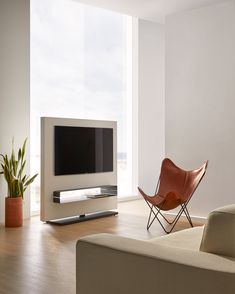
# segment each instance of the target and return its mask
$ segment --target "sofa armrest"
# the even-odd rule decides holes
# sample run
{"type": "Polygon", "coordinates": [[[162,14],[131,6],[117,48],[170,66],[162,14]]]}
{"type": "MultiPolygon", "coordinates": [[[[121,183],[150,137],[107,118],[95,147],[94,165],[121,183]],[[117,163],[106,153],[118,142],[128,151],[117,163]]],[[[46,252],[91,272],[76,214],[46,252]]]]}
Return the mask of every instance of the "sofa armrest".
{"type": "Polygon", "coordinates": [[[142,294],[146,293],[151,294],[163,293],[165,294],[178,293],[205,294],[212,293],[235,294],[235,260],[220,256],[198,251],[194,251],[158,245],[147,241],[136,240],[109,234],[99,234],[82,238],[77,242],[76,255],[77,260],[76,269],[77,294],[104,294],[108,293],[117,294],[142,294]]]}

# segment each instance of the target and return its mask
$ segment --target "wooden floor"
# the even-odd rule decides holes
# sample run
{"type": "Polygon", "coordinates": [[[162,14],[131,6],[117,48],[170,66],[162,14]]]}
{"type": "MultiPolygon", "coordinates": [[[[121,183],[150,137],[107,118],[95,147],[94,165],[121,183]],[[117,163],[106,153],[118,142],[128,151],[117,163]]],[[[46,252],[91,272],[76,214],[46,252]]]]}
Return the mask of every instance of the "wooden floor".
{"type": "MultiPolygon", "coordinates": [[[[81,237],[90,234],[105,232],[139,239],[149,239],[165,234],[156,221],[148,232],[146,229],[146,224],[148,212],[147,205],[141,200],[125,202],[119,204],[118,215],[71,225],[61,226],[50,225],[40,222],[39,217],[33,217],[29,220],[25,222],[22,228],[11,228],[0,227],[0,294],[48,294],[52,293],[61,294],[75,294],[75,249],[76,241],[81,237]]],[[[181,221],[177,226],[176,231],[190,226],[185,221],[181,221]]],[[[202,225],[202,223],[195,223],[195,225],[202,225]]]]}

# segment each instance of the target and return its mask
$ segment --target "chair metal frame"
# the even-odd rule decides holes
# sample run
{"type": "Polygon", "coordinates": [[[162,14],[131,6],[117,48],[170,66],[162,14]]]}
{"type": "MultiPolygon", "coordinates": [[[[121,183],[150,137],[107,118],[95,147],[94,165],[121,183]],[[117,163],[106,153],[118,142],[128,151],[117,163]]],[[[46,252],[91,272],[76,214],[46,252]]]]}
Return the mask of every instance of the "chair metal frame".
{"type": "MultiPolygon", "coordinates": [[[[187,206],[198,186],[202,180],[205,174],[207,168],[208,162],[209,161],[206,161],[205,166],[205,170],[203,174],[189,197],[186,202],[180,204],[180,209],[174,219],[171,221],[168,220],[161,211],[163,211],[161,209],[164,205],[166,200],[163,201],[159,207],[151,203],[151,205],[144,197],[145,202],[146,202],[150,209],[150,211],[147,224],[147,230],[149,230],[155,219],[156,220],[157,219],[162,228],[165,232],[167,234],[171,233],[178,221],[182,214],[184,213],[191,227],[193,227],[193,223],[188,210],[187,206]],[[164,226],[161,220],[159,219],[159,215],[171,226],[170,230],[167,230],[164,226]],[[152,213],[153,215],[152,219],[151,220],[152,213]]],[[[158,181],[155,191],[155,195],[156,195],[159,187],[160,179],[160,175],[158,181]]]]}

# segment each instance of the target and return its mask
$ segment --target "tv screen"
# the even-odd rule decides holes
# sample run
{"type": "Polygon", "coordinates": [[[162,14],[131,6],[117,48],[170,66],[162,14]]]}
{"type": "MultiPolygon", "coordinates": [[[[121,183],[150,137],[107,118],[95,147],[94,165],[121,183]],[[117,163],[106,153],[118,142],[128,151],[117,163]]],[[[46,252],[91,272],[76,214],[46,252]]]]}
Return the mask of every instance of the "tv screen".
{"type": "Polygon", "coordinates": [[[63,175],[80,174],[91,173],[108,172],[113,171],[113,128],[78,127],[70,126],[55,126],[54,129],[55,148],[54,165],[54,169],[55,175],[63,175]]]}

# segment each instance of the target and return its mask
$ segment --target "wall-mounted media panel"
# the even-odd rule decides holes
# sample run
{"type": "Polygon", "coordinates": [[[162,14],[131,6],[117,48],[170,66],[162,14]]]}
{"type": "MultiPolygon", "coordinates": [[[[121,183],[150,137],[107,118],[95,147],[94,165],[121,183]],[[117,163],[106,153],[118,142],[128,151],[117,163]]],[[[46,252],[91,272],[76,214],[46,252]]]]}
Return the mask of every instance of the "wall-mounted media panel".
{"type": "MultiPolygon", "coordinates": [[[[98,188],[106,186],[117,186],[117,124],[113,121],[106,121],[75,119],[44,117],[41,118],[41,221],[51,221],[64,218],[89,214],[117,208],[117,195],[112,195],[105,197],[103,190],[98,188]],[[89,189],[92,187],[98,190],[90,195],[84,195],[82,201],[67,201],[66,197],[62,197],[62,201],[54,198],[56,191],[65,191],[84,190],[89,189]]],[[[74,192],[69,196],[73,199],[74,192]]]]}

